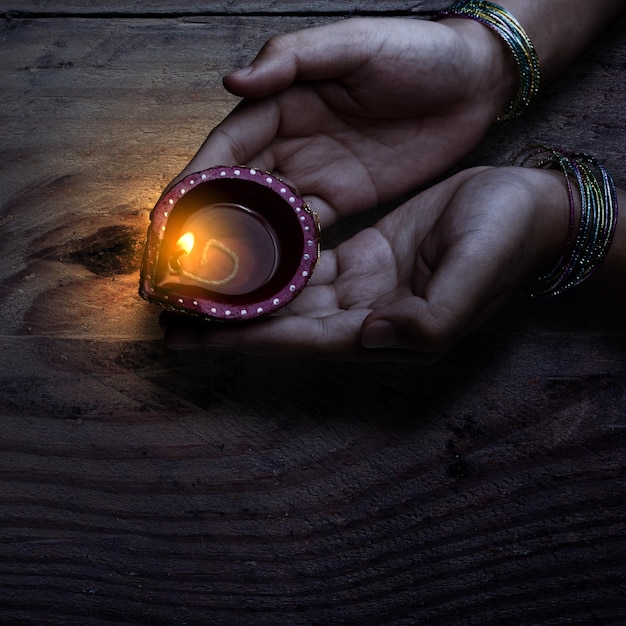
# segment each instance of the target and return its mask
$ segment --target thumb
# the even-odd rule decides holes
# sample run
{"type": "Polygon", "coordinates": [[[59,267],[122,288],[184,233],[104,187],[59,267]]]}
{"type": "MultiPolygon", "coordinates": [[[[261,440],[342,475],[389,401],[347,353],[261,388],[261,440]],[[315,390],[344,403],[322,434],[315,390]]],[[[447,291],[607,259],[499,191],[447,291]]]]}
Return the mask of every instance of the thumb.
{"type": "Polygon", "coordinates": [[[367,57],[365,45],[371,41],[375,25],[371,19],[355,18],[327,25],[276,36],[267,42],[250,65],[224,77],[224,86],[232,93],[239,96],[257,98],[264,97],[282,90],[298,80],[321,80],[337,78],[346,74],[361,66],[367,57]]]}
{"type": "Polygon", "coordinates": [[[392,348],[407,349],[438,357],[447,351],[457,340],[462,332],[464,325],[462,319],[445,311],[440,307],[435,310],[425,299],[413,295],[374,310],[364,321],[361,328],[361,342],[364,347],[370,349],[392,348]]]}

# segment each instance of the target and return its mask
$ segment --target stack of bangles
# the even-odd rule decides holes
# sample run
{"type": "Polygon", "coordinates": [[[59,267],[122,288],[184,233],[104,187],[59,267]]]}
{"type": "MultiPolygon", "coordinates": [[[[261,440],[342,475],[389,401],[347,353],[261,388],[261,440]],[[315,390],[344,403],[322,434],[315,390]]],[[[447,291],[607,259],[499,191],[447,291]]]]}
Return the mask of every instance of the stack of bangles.
{"type": "MultiPolygon", "coordinates": [[[[595,272],[607,254],[616,227],[618,210],[617,197],[614,181],[606,169],[593,157],[583,152],[567,153],[545,145],[536,145],[528,148],[518,156],[514,164],[520,166],[546,168],[560,168],[565,176],[570,202],[570,217],[566,245],[560,258],[555,267],[536,278],[527,288],[528,293],[533,297],[556,295],[583,282],[595,272]],[[580,218],[576,217],[573,180],[580,194],[581,206],[580,218]]],[[[540,64],[532,42],[518,21],[509,11],[494,3],[482,0],[466,0],[457,2],[437,14],[434,19],[456,17],[476,20],[497,33],[511,51],[519,71],[519,90],[498,121],[510,120],[521,115],[539,92],[540,80],[540,64]]]]}
{"type": "Polygon", "coordinates": [[[592,276],[605,258],[608,251],[616,228],[618,213],[617,193],[613,179],[604,166],[599,163],[596,158],[583,152],[567,153],[542,144],[527,147],[516,159],[513,165],[542,168],[560,168],[564,174],[569,194],[570,216],[566,244],[560,258],[554,267],[538,277],[527,286],[528,292],[532,297],[558,295],[564,291],[581,283],[592,276]],[[581,202],[580,217],[576,218],[574,191],[572,183],[572,175],[578,188],[581,202]]]}
{"type": "Polygon", "coordinates": [[[519,71],[519,90],[503,114],[496,121],[505,121],[520,116],[538,93],[540,85],[540,64],[534,47],[530,39],[516,18],[508,11],[502,7],[491,2],[479,0],[458,1],[450,7],[439,12],[434,19],[457,17],[475,20],[483,24],[497,33],[508,47],[512,53],[519,71]]]}

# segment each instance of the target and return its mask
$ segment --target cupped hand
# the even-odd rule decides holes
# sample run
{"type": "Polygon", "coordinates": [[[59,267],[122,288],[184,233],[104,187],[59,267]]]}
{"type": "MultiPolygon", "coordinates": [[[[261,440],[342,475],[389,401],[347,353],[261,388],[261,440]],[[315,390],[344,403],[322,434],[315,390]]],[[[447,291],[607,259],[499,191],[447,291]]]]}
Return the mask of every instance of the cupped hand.
{"type": "Polygon", "coordinates": [[[496,35],[479,23],[455,18],[438,22],[400,18],[357,18],[271,38],[251,65],[224,78],[227,89],[245,98],[225,120],[213,130],[199,151],[179,176],[217,165],[244,164],[275,172],[289,182],[314,205],[324,227],[347,215],[371,208],[402,195],[445,171],[473,148],[505,107],[515,89],[515,72],[510,55],[496,35]]]}
{"type": "Polygon", "coordinates": [[[376,226],[362,231],[333,250],[323,251],[320,263],[304,292],[278,315],[242,325],[190,324],[180,319],[171,320],[165,339],[171,348],[228,347],[250,353],[344,359],[403,360],[431,362],[441,357],[447,350],[483,321],[492,316],[513,292],[534,273],[554,262],[566,240],[569,198],[562,175],[552,171],[511,167],[503,168],[476,168],[464,171],[425,191],[384,217],[376,226]]]}

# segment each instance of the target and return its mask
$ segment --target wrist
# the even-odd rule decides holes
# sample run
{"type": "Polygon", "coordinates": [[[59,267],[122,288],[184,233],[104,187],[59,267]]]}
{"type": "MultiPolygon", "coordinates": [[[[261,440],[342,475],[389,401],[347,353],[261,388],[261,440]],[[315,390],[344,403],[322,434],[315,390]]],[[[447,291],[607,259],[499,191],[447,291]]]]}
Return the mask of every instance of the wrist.
{"type": "MultiPolygon", "coordinates": [[[[570,200],[564,173],[554,170],[523,169],[529,174],[528,182],[537,193],[535,221],[536,225],[534,236],[538,244],[534,276],[551,267],[557,262],[566,242],[569,223],[570,200]]],[[[598,293],[608,294],[620,303],[626,303],[626,290],[621,287],[624,283],[626,271],[626,219],[619,213],[613,238],[605,258],[600,264],[597,271],[583,287],[598,293]]],[[[579,225],[581,208],[581,196],[575,185],[573,191],[575,226],[579,225]]],[[[626,207],[626,190],[616,189],[617,203],[620,208],[626,207]]]]}
{"type": "Polygon", "coordinates": [[[556,265],[567,243],[572,209],[574,213],[574,225],[578,224],[581,206],[580,192],[573,186],[571,196],[565,176],[561,171],[548,169],[536,169],[522,168],[523,175],[527,177],[528,183],[532,189],[535,196],[535,210],[534,223],[535,227],[530,239],[536,243],[536,254],[533,265],[533,276],[556,265]]]}
{"type": "Polygon", "coordinates": [[[504,112],[517,93],[519,82],[519,71],[510,49],[498,34],[480,22],[464,18],[450,17],[439,20],[439,23],[450,27],[459,38],[464,50],[463,61],[467,69],[466,74],[468,85],[467,94],[490,114],[490,119],[494,120],[504,112]]]}
{"type": "Polygon", "coordinates": [[[533,43],[541,65],[542,83],[546,85],[559,75],[584,50],[590,45],[599,34],[625,11],[623,0],[552,0],[541,2],[530,2],[526,0],[493,0],[499,5],[512,13],[521,24],[533,43]]]}
{"type": "Polygon", "coordinates": [[[606,259],[612,243],[618,221],[618,198],[613,178],[604,165],[593,156],[584,152],[564,152],[543,144],[536,144],[525,149],[516,159],[517,165],[541,169],[558,167],[563,174],[569,197],[569,220],[566,243],[556,264],[536,276],[528,287],[529,295],[538,296],[557,295],[586,281],[594,275],[606,259]]]}

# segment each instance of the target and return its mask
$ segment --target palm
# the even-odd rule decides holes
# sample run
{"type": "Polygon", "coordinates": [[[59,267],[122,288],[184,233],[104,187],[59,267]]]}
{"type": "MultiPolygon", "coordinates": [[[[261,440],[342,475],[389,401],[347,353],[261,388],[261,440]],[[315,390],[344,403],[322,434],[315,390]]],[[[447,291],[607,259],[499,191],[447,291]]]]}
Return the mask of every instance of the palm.
{"type": "Polygon", "coordinates": [[[351,320],[358,316],[364,318],[381,298],[403,287],[410,289],[410,284],[402,284],[403,269],[392,250],[388,239],[383,236],[379,230],[371,228],[362,231],[332,251],[325,251],[322,255],[322,262],[316,270],[316,280],[285,310],[283,315],[319,318],[341,314],[349,313],[351,320]]]}
{"type": "Polygon", "coordinates": [[[228,343],[235,341],[242,351],[281,354],[300,354],[305,353],[332,358],[335,354],[342,358],[355,356],[363,351],[360,345],[360,329],[363,321],[370,314],[375,303],[404,287],[410,290],[410,285],[400,283],[401,270],[386,238],[377,230],[372,228],[363,231],[334,250],[324,252],[310,284],[295,301],[276,316],[234,328],[221,329],[228,334],[228,343]]]}

